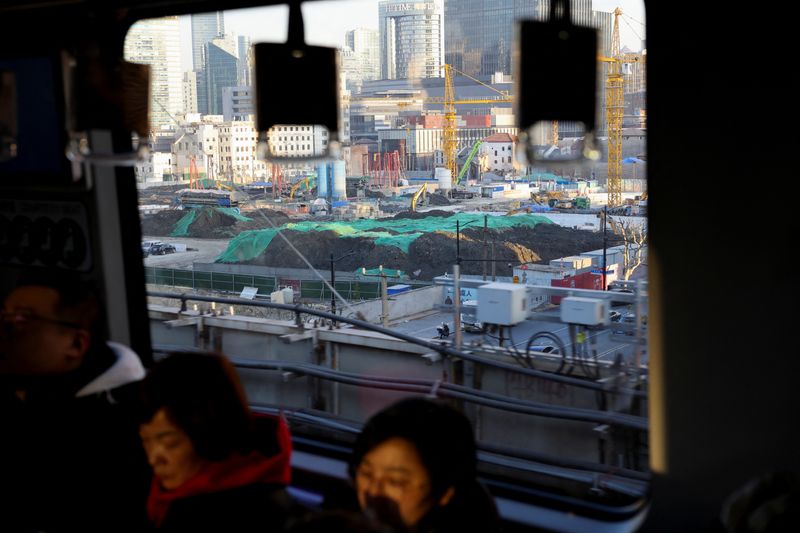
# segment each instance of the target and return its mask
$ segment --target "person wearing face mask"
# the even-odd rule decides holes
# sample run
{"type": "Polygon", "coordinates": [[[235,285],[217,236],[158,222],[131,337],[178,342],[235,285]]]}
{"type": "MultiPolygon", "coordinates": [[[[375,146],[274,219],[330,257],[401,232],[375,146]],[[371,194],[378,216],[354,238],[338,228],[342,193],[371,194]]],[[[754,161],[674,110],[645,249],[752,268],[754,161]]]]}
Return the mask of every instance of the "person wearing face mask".
{"type": "Polygon", "coordinates": [[[295,508],[285,489],[290,480],[290,436],[284,420],[272,417],[253,418],[234,368],[223,355],[176,353],[159,362],[148,375],[143,384],[140,432],[141,441],[154,474],[147,506],[148,515],[154,528],[167,531],[282,531],[295,508]]]}
{"type": "Polygon", "coordinates": [[[350,475],[354,483],[359,506],[367,515],[393,527],[394,531],[438,533],[462,531],[498,531],[499,521],[494,502],[476,478],[476,447],[472,428],[464,415],[445,404],[421,398],[410,398],[399,402],[378,413],[367,422],[356,441],[349,466],[350,475]]]}

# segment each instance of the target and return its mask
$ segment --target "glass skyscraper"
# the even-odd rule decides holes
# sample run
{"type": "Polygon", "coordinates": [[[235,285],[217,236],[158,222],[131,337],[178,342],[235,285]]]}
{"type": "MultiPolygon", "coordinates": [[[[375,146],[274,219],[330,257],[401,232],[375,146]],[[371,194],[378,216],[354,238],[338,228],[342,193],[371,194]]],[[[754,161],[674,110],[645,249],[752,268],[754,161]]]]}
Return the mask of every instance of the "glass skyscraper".
{"type": "MultiPolygon", "coordinates": [[[[465,73],[473,76],[493,74],[498,71],[509,75],[512,70],[511,57],[512,53],[515,21],[522,19],[546,20],[549,16],[550,0],[444,0],[444,21],[445,62],[465,73]]],[[[592,25],[592,0],[572,0],[571,7],[572,22],[578,25],[588,26],[592,25]]]]}
{"type": "Polygon", "coordinates": [[[223,88],[237,86],[239,73],[239,61],[237,55],[237,44],[230,39],[219,38],[205,44],[205,80],[207,100],[207,114],[218,115],[223,115],[223,88]]]}
{"type": "Polygon", "coordinates": [[[180,58],[180,38],[178,17],[169,17],[139,21],[131,29],[126,38],[124,49],[126,59],[132,62],[148,64],[151,70],[151,95],[150,122],[152,131],[159,132],[163,126],[174,125],[173,116],[183,110],[182,76],[180,58]]]}
{"type": "Polygon", "coordinates": [[[208,105],[207,82],[205,78],[205,45],[214,39],[225,34],[223,12],[212,12],[210,13],[195,14],[191,16],[191,28],[193,68],[197,74],[197,89],[198,111],[203,114],[209,114],[208,105]]]}
{"type": "Polygon", "coordinates": [[[442,53],[442,15],[441,10],[435,1],[409,2],[401,0],[388,0],[379,2],[379,27],[381,70],[381,79],[428,78],[441,77],[442,53]]]}

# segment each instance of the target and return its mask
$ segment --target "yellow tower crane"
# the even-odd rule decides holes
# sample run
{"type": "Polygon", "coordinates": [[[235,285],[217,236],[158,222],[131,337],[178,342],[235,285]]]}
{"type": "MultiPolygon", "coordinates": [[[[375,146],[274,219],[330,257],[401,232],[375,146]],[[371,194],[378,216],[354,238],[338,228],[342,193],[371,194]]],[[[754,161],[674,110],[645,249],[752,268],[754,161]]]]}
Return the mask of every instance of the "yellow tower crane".
{"type": "Polygon", "coordinates": [[[608,72],[606,78],[606,116],[608,143],[607,174],[608,207],[615,207],[622,204],[622,177],[621,164],[622,156],[622,127],[624,111],[624,85],[623,64],[637,62],[639,58],[624,58],[620,48],[619,23],[619,18],[623,13],[618,6],[614,11],[614,20],[610,53],[611,57],[600,57],[599,60],[608,63],[608,72]]]}
{"type": "Polygon", "coordinates": [[[457,147],[457,131],[455,105],[476,104],[511,103],[513,98],[508,92],[500,91],[456,69],[450,65],[444,63],[443,67],[445,74],[445,91],[444,98],[433,97],[426,99],[427,103],[443,105],[445,119],[443,130],[443,150],[445,157],[445,165],[450,171],[451,175],[454,179],[458,174],[456,159],[457,147]],[[473,98],[456,100],[452,76],[453,71],[474,81],[501,95],[495,98],[473,98]]]}

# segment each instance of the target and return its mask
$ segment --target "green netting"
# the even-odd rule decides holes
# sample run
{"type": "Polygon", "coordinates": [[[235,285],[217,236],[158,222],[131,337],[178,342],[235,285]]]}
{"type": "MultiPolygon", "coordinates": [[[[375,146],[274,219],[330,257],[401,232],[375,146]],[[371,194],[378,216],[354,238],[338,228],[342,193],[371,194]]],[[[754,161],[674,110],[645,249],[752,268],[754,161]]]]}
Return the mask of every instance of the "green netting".
{"type": "Polygon", "coordinates": [[[237,219],[237,220],[247,222],[252,220],[252,219],[241,214],[237,208],[217,207],[216,210],[222,213],[237,219]]]}
{"type": "MultiPolygon", "coordinates": [[[[367,220],[359,220],[344,222],[321,222],[307,221],[287,223],[278,229],[307,232],[312,231],[333,231],[343,238],[354,237],[362,237],[373,238],[378,245],[394,246],[407,253],[411,243],[423,234],[437,231],[455,234],[457,221],[462,229],[467,227],[478,228],[483,226],[484,215],[460,213],[450,217],[429,217],[417,219],[367,220]]],[[[277,233],[277,229],[263,229],[243,232],[229,242],[228,248],[215,260],[222,263],[233,263],[251,260],[263,253],[277,233]]],[[[552,223],[546,216],[528,214],[512,216],[488,216],[487,224],[489,229],[502,230],[518,226],[532,227],[541,223],[552,223]]]]}
{"type": "Polygon", "coordinates": [[[197,211],[193,209],[187,210],[187,212],[175,225],[174,229],[170,235],[170,236],[175,237],[187,236],[189,227],[194,221],[197,216],[197,211]]]}

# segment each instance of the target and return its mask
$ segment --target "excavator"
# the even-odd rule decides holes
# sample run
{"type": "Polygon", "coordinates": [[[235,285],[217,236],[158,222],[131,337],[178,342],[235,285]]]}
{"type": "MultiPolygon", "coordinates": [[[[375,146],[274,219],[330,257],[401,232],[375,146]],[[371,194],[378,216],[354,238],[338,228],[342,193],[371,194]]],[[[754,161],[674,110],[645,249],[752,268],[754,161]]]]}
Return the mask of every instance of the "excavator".
{"type": "Polygon", "coordinates": [[[291,187],[289,197],[292,200],[298,189],[304,184],[306,191],[310,190],[311,186],[311,180],[309,176],[307,176],[294,183],[291,187]]]}
{"type": "Polygon", "coordinates": [[[423,183],[421,187],[416,191],[412,197],[411,202],[411,211],[414,212],[416,211],[417,205],[421,198],[423,198],[427,191],[427,183],[423,183]]]}
{"type": "Polygon", "coordinates": [[[453,188],[450,193],[450,196],[455,199],[460,198],[472,199],[476,193],[466,191],[461,183],[468,171],[471,163],[479,151],[480,148],[483,143],[482,139],[474,143],[465,161],[453,183],[453,188]]]}
{"type": "Polygon", "coordinates": [[[459,185],[467,172],[473,159],[479,151],[480,147],[483,143],[482,139],[475,142],[472,147],[460,171],[453,184],[455,186],[459,185]]]}

